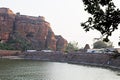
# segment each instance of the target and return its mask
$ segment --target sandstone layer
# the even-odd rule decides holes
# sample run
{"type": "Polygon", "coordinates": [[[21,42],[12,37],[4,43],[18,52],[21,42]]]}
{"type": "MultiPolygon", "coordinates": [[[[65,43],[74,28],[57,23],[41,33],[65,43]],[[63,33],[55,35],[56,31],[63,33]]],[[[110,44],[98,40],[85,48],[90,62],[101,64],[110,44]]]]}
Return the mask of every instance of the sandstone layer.
{"type": "MultiPolygon", "coordinates": [[[[22,15],[19,13],[14,14],[9,8],[0,8],[0,39],[1,43],[10,43],[8,42],[12,43],[12,46],[15,47],[17,48],[15,49],[20,49],[22,43],[24,44],[29,43],[30,48],[25,48],[27,49],[38,49],[36,50],[48,49],[55,50],[64,51],[67,45],[67,40],[65,40],[62,36],[56,37],[56,36],[52,30],[50,26],[50,23],[47,22],[43,16],[40,16],[36,17],[32,16],[22,15]]],[[[23,46],[25,47],[25,45],[23,46]]]]}

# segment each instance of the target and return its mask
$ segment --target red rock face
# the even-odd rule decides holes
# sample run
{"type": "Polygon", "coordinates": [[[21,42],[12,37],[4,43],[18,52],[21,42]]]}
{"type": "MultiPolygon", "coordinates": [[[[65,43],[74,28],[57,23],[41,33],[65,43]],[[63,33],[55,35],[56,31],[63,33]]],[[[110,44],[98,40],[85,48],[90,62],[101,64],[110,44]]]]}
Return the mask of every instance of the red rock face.
{"type": "MultiPolygon", "coordinates": [[[[38,49],[44,49],[45,47],[46,38],[48,34],[48,29],[50,28],[49,23],[41,19],[38,19],[41,17],[35,17],[20,15],[16,15],[15,24],[15,33],[16,31],[18,35],[19,33],[19,37],[20,36],[27,39],[32,43],[34,43],[34,47],[36,47],[38,49]]],[[[55,45],[54,43],[53,45],[55,45]]]]}
{"type": "Polygon", "coordinates": [[[6,42],[8,40],[9,36],[9,35],[12,31],[13,25],[15,18],[15,16],[12,11],[7,8],[0,8],[0,40],[3,40],[1,41],[6,42]]]}
{"type": "Polygon", "coordinates": [[[45,21],[45,18],[41,16],[37,17],[22,15],[19,14],[21,13],[14,14],[10,9],[6,8],[0,8],[0,40],[4,41],[5,43],[10,37],[10,35],[17,35],[17,37],[19,37],[23,38],[29,42],[31,43],[34,48],[39,50],[44,49],[49,49],[56,50],[59,44],[61,46],[61,50],[63,50],[66,44],[65,41],[66,40],[62,38],[60,39],[56,39],[55,35],[51,28],[49,23],[45,21]]]}
{"type": "Polygon", "coordinates": [[[49,26],[48,32],[46,38],[46,45],[45,45],[47,49],[57,50],[56,49],[56,40],[55,36],[50,27],[49,26]]]}
{"type": "Polygon", "coordinates": [[[65,40],[62,36],[58,35],[60,36],[56,36],[57,41],[56,42],[56,50],[59,51],[65,51],[66,48],[68,43],[67,40],[65,40]]]}

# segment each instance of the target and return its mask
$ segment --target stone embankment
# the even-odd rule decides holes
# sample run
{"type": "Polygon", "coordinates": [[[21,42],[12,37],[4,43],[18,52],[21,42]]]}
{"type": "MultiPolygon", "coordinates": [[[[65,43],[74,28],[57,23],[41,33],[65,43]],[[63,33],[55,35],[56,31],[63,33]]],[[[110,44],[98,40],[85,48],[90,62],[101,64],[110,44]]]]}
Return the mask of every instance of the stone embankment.
{"type": "Polygon", "coordinates": [[[18,50],[0,50],[0,56],[16,56],[21,54],[22,52],[18,50]]]}
{"type": "Polygon", "coordinates": [[[76,64],[81,64],[86,65],[97,66],[109,68],[115,69],[119,69],[120,71],[120,56],[117,57],[113,54],[103,54],[93,53],[95,54],[87,53],[72,53],[64,54],[61,52],[43,53],[45,52],[25,52],[23,58],[25,59],[40,60],[51,61],[60,62],[64,62],[76,64]]]}
{"type": "Polygon", "coordinates": [[[41,52],[37,51],[39,52],[24,52],[24,55],[21,57],[25,59],[40,60],[51,61],[62,62],[66,62],[67,60],[67,55],[62,53],[63,52],[41,52]]]}
{"type": "Polygon", "coordinates": [[[81,54],[68,54],[68,58],[67,62],[69,63],[80,64],[87,65],[96,66],[109,68],[114,69],[119,69],[120,71],[120,56],[116,57],[116,55],[114,54],[100,54],[96,53],[92,54],[88,53],[85,53],[81,54]]]}

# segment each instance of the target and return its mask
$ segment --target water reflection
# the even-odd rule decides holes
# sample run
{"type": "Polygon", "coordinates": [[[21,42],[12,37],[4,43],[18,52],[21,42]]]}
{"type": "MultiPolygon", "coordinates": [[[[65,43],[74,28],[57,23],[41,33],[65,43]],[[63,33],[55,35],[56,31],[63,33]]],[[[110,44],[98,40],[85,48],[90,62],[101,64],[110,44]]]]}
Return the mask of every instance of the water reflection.
{"type": "Polygon", "coordinates": [[[65,63],[47,62],[36,61],[26,60],[0,60],[0,80],[119,80],[120,78],[120,72],[113,71],[100,68],[90,67],[82,66],[78,65],[74,65],[65,63]]]}

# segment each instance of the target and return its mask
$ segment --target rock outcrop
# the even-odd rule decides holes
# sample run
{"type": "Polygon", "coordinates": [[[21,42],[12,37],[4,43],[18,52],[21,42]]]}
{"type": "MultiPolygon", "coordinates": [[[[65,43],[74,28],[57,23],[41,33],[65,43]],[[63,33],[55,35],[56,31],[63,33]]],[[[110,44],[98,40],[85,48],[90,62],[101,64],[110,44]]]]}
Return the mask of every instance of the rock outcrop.
{"type": "Polygon", "coordinates": [[[68,43],[67,44],[67,40],[66,40],[60,35],[56,35],[56,41],[57,39],[56,44],[56,50],[59,51],[65,51],[65,49],[68,43]]]}
{"type": "MultiPolygon", "coordinates": [[[[58,36],[56,39],[56,37],[50,26],[50,23],[47,22],[43,16],[34,17],[32,16],[22,15],[19,13],[14,14],[9,8],[0,8],[0,39],[1,43],[6,43],[12,40],[12,46],[13,44],[14,46],[13,41],[18,40],[16,41],[20,42],[20,40],[25,41],[24,43],[26,43],[26,42],[30,44],[31,48],[29,49],[35,49],[39,50],[46,49],[59,50],[63,51],[65,49],[67,42],[64,38],[60,36],[58,40],[58,36]],[[61,49],[58,49],[58,45],[59,47],[61,49]]],[[[18,47],[21,45],[20,43],[18,47]]],[[[14,44],[17,45],[19,44],[14,44]]]]}
{"type": "Polygon", "coordinates": [[[15,14],[10,10],[7,8],[0,8],[0,41],[2,42],[6,42],[8,40],[10,32],[11,34],[12,32],[13,26],[15,18],[15,14]]]}

